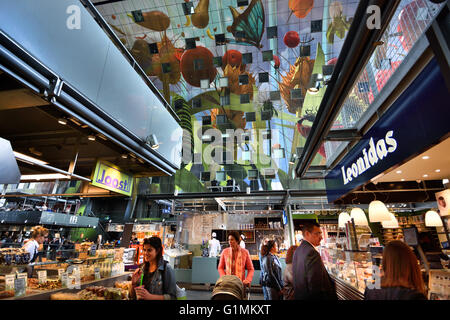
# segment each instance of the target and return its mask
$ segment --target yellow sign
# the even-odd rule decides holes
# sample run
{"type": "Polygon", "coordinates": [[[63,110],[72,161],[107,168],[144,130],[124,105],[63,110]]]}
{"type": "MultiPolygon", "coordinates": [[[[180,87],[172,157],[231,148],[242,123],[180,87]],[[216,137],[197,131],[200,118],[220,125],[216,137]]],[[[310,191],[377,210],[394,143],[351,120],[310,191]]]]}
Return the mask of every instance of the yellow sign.
{"type": "Polygon", "coordinates": [[[94,173],[92,177],[92,185],[105,189],[129,196],[131,196],[133,180],[133,176],[130,174],[124,172],[118,167],[108,162],[100,159],[97,163],[94,173]]]}

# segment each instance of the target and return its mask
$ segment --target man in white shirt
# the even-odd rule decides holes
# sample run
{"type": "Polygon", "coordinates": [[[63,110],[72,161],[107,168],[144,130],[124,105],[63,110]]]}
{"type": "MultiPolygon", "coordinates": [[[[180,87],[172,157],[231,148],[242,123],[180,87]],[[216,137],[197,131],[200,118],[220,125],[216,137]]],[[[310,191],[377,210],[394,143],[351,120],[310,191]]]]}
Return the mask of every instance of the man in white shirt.
{"type": "Polygon", "coordinates": [[[244,241],[245,237],[242,233],[241,236],[240,247],[244,249],[245,249],[245,242],[244,241]]]}
{"type": "Polygon", "coordinates": [[[219,240],[216,239],[216,234],[214,231],[212,234],[212,238],[213,239],[209,240],[208,246],[209,250],[209,257],[216,257],[220,255],[221,248],[219,240]]]}

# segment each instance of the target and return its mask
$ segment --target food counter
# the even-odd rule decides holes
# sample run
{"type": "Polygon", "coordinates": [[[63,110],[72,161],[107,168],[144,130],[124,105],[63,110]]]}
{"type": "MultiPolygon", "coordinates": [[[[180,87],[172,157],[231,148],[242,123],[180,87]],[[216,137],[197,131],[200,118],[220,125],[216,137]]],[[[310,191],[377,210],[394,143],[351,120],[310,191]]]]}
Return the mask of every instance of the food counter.
{"type": "Polygon", "coordinates": [[[326,269],[335,282],[338,298],[342,300],[362,300],[364,295],[365,288],[368,281],[372,281],[372,256],[370,252],[362,251],[350,251],[339,249],[321,247],[319,250],[326,269]]]}
{"type": "MultiPolygon", "coordinates": [[[[87,251],[81,246],[77,259],[70,259],[63,261],[48,261],[25,264],[27,254],[18,249],[5,249],[0,252],[0,292],[0,299],[48,299],[53,291],[65,291],[78,284],[85,287],[104,280],[108,283],[108,279],[121,280],[124,276],[126,279],[129,275],[124,273],[123,252],[123,248],[104,250],[96,250],[93,248],[87,251]]],[[[95,291],[99,294],[105,293],[105,297],[118,297],[118,290],[102,290],[95,291]]],[[[88,288],[83,297],[87,298],[92,295],[88,288]]]]}

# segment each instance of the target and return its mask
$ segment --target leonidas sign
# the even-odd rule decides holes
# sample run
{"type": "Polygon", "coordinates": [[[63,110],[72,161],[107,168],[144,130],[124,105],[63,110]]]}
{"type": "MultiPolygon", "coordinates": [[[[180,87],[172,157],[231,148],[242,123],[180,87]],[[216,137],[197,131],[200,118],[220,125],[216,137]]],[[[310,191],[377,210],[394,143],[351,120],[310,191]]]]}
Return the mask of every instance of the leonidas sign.
{"type": "Polygon", "coordinates": [[[92,185],[122,194],[126,195],[131,196],[133,177],[132,175],[124,172],[118,167],[108,162],[100,159],[97,163],[94,173],[92,177],[92,185]]]}
{"type": "Polygon", "coordinates": [[[375,143],[374,139],[370,138],[369,144],[368,148],[364,148],[360,157],[351,166],[347,168],[344,166],[341,167],[342,176],[344,185],[348,184],[351,181],[370,168],[375,165],[397,149],[397,141],[393,138],[394,132],[389,130],[386,134],[384,139],[380,139],[375,143]]]}

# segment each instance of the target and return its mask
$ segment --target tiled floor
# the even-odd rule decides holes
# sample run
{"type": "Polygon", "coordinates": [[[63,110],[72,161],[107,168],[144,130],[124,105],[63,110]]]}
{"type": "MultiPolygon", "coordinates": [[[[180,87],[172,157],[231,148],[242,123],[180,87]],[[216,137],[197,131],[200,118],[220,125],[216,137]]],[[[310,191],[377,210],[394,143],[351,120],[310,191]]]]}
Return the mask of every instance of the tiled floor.
{"type": "MultiPolygon", "coordinates": [[[[211,291],[201,290],[186,290],[187,300],[210,300],[212,292],[211,291]]],[[[250,300],[264,300],[264,298],[262,294],[252,292],[251,294],[250,292],[250,300]]]]}

